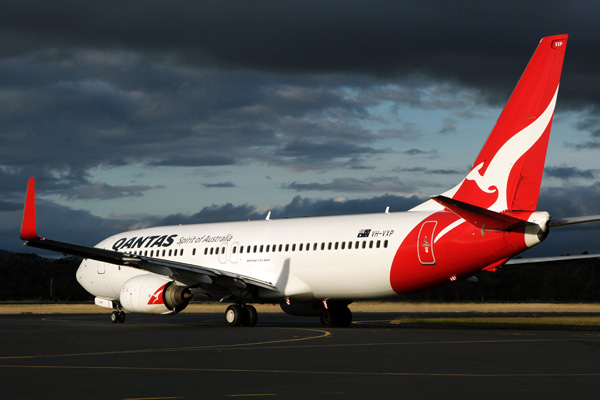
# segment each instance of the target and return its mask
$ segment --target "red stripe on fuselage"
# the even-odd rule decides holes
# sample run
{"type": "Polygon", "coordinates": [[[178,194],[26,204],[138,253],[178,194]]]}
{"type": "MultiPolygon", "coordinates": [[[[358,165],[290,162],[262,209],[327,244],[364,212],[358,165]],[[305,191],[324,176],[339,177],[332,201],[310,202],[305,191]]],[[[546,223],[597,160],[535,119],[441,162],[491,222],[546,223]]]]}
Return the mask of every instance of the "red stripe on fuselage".
{"type": "Polygon", "coordinates": [[[390,273],[390,282],[393,290],[399,294],[412,292],[451,281],[452,277],[468,277],[488,266],[511,257],[527,249],[524,238],[524,232],[514,232],[483,231],[467,222],[463,222],[444,234],[442,238],[437,239],[446,227],[459,220],[455,214],[448,211],[442,211],[433,214],[422,221],[410,232],[399,247],[394,258],[390,273]],[[422,226],[429,221],[437,221],[429,249],[435,256],[435,264],[425,262],[419,258],[419,246],[423,246],[424,238],[419,237],[422,226]]]}

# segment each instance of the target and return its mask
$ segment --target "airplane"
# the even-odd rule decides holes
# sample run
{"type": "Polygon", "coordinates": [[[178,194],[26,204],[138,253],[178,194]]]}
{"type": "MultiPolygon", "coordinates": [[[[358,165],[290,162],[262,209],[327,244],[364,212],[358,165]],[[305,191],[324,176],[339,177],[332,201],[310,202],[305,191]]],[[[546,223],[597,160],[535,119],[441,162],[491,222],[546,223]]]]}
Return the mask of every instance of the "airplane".
{"type": "Polygon", "coordinates": [[[472,276],[481,270],[495,270],[520,253],[542,242],[547,236],[551,227],[599,220],[600,216],[552,219],[548,212],[536,210],[542,176],[568,35],[555,35],[542,39],[470,171],[455,187],[407,211],[371,214],[271,220],[270,214],[264,220],[155,227],[118,233],[91,247],[45,239],[36,233],[34,177],[29,180],[20,235],[25,245],[81,257],[82,261],[76,273],[77,280],[95,299],[95,304],[112,309],[111,322],[124,323],[126,313],[173,314],[183,311],[192,299],[233,303],[225,311],[225,322],[231,326],[254,326],[259,318],[253,303],[276,303],[288,314],[320,316],[322,325],[344,327],[351,325],[352,314],[348,306],[354,300],[387,298],[428,288],[472,276]]]}

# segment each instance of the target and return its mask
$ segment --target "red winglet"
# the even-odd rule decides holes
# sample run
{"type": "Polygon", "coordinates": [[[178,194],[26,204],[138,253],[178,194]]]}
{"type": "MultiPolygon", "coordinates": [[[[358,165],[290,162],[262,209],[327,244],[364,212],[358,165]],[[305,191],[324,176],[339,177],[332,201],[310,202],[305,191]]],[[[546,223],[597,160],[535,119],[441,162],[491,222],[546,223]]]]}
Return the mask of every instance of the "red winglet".
{"type": "Polygon", "coordinates": [[[29,180],[24,211],[21,229],[21,239],[26,240],[36,240],[40,239],[36,232],[35,211],[35,178],[31,177],[29,180]]]}

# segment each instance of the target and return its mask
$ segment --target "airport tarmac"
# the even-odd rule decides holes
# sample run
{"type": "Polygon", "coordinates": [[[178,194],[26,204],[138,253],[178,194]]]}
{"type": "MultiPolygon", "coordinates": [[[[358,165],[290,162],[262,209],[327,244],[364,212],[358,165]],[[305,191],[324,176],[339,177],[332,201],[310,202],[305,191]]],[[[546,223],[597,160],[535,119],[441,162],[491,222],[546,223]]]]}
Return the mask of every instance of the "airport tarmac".
{"type": "Polygon", "coordinates": [[[261,314],[258,325],[252,328],[225,327],[222,314],[181,314],[173,316],[128,315],[126,324],[110,324],[107,315],[81,314],[67,315],[0,315],[0,371],[3,399],[178,399],[277,398],[287,399],[384,398],[422,399],[530,399],[534,398],[557,399],[593,397],[600,392],[600,331],[590,331],[464,329],[429,328],[393,324],[398,313],[355,313],[351,328],[322,328],[316,318],[294,317],[279,313],[261,314]]]}

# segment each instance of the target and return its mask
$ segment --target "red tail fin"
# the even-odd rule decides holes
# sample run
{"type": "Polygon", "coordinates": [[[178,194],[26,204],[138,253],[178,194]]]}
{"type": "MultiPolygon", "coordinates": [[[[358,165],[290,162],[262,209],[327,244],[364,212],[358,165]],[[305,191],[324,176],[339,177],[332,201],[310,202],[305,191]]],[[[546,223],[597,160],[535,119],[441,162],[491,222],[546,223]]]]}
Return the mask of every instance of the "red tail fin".
{"type": "MultiPolygon", "coordinates": [[[[536,209],[548,143],[567,41],[568,35],[558,35],[543,38],[535,52],[468,175],[458,186],[443,194],[448,197],[483,208],[499,212],[506,210],[517,211],[532,211],[536,209]]],[[[430,208],[430,203],[426,203],[423,208],[430,208]]]]}
{"type": "Polygon", "coordinates": [[[567,34],[543,38],[528,65],[470,172],[452,198],[495,211],[512,210],[534,211],[536,209],[552,120],[567,41],[567,34]]]}

